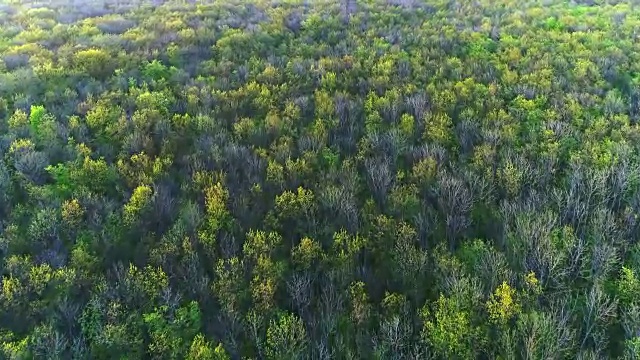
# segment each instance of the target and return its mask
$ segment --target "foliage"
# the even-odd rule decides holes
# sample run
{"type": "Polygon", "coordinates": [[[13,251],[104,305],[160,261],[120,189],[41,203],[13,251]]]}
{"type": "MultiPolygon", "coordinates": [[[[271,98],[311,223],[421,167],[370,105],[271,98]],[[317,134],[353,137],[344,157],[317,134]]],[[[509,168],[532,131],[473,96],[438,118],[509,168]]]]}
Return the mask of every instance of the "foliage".
{"type": "Polygon", "coordinates": [[[156,0],[77,2],[0,0],[0,358],[19,359],[357,359],[592,359],[640,358],[640,44],[637,40],[640,17],[637,2],[588,0],[502,1],[388,0],[302,1],[296,0],[200,1],[156,0]]]}

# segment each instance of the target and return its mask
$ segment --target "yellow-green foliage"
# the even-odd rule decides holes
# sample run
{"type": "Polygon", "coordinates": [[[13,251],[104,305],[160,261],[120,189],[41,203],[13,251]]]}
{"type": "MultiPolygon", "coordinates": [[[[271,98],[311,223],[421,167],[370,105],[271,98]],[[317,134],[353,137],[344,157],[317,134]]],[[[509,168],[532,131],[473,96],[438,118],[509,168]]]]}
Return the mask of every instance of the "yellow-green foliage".
{"type": "Polygon", "coordinates": [[[151,199],[153,192],[150,186],[142,185],[135,188],[128,203],[124,207],[123,212],[124,220],[130,223],[134,222],[149,203],[151,199]]]}
{"type": "Polygon", "coordinates": [[[70,199],[72,200],[65,201],[62,205],[61,212],[62,218],[68,225],[73,226],[77,226],[81,221],[85,211],[80,204],[77,199],[70,199]]]}
{"type": "Polygon", "coordinates": [[[219,344],[214,349],[210,342],[206,340],[206,339],[202,334],[198,334],[193,340],[187,353],[186,360],[229,360],[230,358],[227,354],[222,345],[223,344],[219,344]]]}
{"type": "Polygon", "coordinates": [[[74,64],[82,71],[85,72],[94,77],[100,78],[108,75],[112,72],[114,68],[112,55],[107,52],[106,50],[97,48],[88,48],[90,49],[81,50],[75,53],[73,59],[74,64]]]}
{"type": "Polygon", "coordinates": [[[299,266],[304,269],[308,269],[313,266],[315,261],[322,259],[323,255],[322,248],[319,243],[309,238],[305,237],[300,242],[292,251],[291,255],[293,263],[299,266]]]}
{"type": "Polygon", "coordinates": [[[28,125],[29,123],[27,115],[23,110],[17,109],[8,120],[8,124],[10,129],[16,130],[20,128],[28,125]]]}
{"type": "Polygon", "coordinates": [[[122,109],[116,105],[112,104],[107,99],[100,99],[97,103],[86,115],[86,122],[90,129],[94,131],[104,132],[108,135],[114,135],[118,128],[118,124],[123,114],[122,109]]]}
{"type": "Polygon", "coordinates": [[[487,302],[486,304],[490,322],[498,324],[505,324],[520,312],[520,305],[516,296],[516,291],[505,282],[503,282],[495,291],[487,302]]]}
{"type": "Polygon", "coordinates": [[[35,148],[35,146],[31,140],[27,139],[17,139],[11,143],[9,150],[10,153],[33,151],[35,148]]]}
{"type": "Polygon", "coordinates": [[[426,305],[422,310],[422,317],[424,320],[424,326],[422,335],[426,342],[433,347],[436,353],[443,358],[471,358],[478,344],[474,344],[474,334],[476,330],[473,328],[468,311],[463,310],[455,299],[449,298],[441,295],[430,310],[426,305]]]}
{"type": "Polygon", "coordinates": [[[219,182],[205,190],[205,204],[209,229],[214,232],[228,225],[230,215],[226,207],[226,203],[228,200],[228,193],[219,182]]]}
{"type": "Polygon", "coordinates": [[[623,266],[620,272],[619,278],[617,282],[617,294],[621,301],[625,304],[637,304],[640,300],[640,281],[636,276],[633,270],[627,267],[623,266]]]}
{"type": "Polygon", "coordinates": [[[450,145],[453,140],[453,122],[449,115],[445,113],[437,113],[433,114],[428,114],[425,118],[425,127],[424,140],[430,141],[444,145],[450,145]]]}
{"type": "Polygon", "coordinates": [[[640,93],[640,12],[633,0],[426,0],[275,0],[191,1],[93,1],[0,0],[0,359],[284,359],[640,359],[640,93]]]}

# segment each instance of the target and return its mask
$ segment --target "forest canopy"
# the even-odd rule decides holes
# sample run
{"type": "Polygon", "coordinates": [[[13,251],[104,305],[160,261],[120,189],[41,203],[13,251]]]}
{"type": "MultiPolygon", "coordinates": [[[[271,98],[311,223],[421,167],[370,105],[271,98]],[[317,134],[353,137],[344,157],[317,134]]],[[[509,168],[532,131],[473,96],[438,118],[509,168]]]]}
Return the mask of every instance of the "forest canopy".
{"type": "Polygon", "coordinates": [[[18,359],[639,359],[640,355],[640,6],[637,0],[351,0],[141,1],[0,1],[0,358],[18,359]]]}

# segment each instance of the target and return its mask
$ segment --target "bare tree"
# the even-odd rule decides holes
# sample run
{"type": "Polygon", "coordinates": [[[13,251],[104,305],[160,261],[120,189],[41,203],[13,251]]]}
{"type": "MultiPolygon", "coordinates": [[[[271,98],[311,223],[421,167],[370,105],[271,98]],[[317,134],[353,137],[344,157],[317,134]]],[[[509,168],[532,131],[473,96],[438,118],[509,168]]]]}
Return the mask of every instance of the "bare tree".
{"type": "Polygon", "coordinates": [[[356,232],[358,225],[358,210],[355,196],[344,186],[329,186],[323,190],[319,199],[322,205],[327,211],[328,216],[332,219],[332,221],[352,232],[356,232]]]}
{"type": "Polygon", "coordinates": [[[449,174],[444,174],[438,178],[437,198],[440,209],[444,216],[446,227],[446,234],[449,241],[450,250],[454,248],[457,239],[467,228],[471,223],[470,214],[474,201],[473,196],[466,186],[463,181],[449,174]]]}
{"type": "Polygon", "coordinates": [[[431,207],[425,206],[422,211],[415,215],[413,221],[416,227],[418,239],[418,241],[422,249],[425,249],[432,245],[429,242],[430,238],[434,231],[437,227],[439,220],[439,214],[437,214],[436,210],[431,207]]]}
{"type": "Polygon", "coordinates": [[[490,294],[504,281],[511,284],[515,279],[513,272],[509,267],[505,254],[490,248],[489,251],[483,252],[479,260],[474,265],[474,273],[481,279],[485,294],[490,294]]]}
{"type": "Polygon", "coordinates": [[[578,235],[582,234],[588,221],[588,216],[597,205],[600,204],[605,187],[605,175],[590,169],[584,169],[579,166],[574,166],[570,175],[568,189],[563,191],[554,190],[554,195],[560,212],[561,218],[563,223],[572,225],[578,235]]]}
{"type": "Polygon", "coordinates": [[[456,136],[460,145],[461,151],[462,154],[467,155],[471,154],[475,146],[478,142],[480,140],[478,123],[471,121],[467,120],[463,120],[457,124],[455,128],[456,136]]]}
{"type": "Polygon", "coordinates": [[[637,305],[631,305],[623,308],[621,319],[622,319],[622,325],[627,339],[632,339],[640,336],[640,307],[637,305]]]}
{"type": "Polygon", "coordinates": [[[582,310],[581,339],[580,350],[592,349],[596,354],[603,355],[608,344],[607,327],[612,319],[616,316],[616,301],[609,298],[609,296],[601,289],[601,285],[595,284],[585,293],[585,303],[582,310]]]}
{"type": "Polygon", "coordinates": [[[548,281],[557,282],[563,277],[563,254],[556,251],[551,241],[553,231],[557,224],[557,215],[550,211],[529,211],[517,212],[514,207],[503,206],[503,213],[505,217],[507,252],[513,261],[519,261],[524,271],[533,271],[545,285],[548,281]]]}
{"type": "Polygon", "coordinates": [[[640,170],[637,165],[633,165],[624,160],[621,162],[616,164],[607,171],[606,178],[605,201],[612,211],[616,212],[620,210],[625,202],[627,202],[629,194],[633,189],[631,185],[638,181],[640,170]]]}
{"type": "Polygon", "coordinates": [[[58,320],[58,322],[64,324],[64,325],[70,333],[76,325],[76,319],[80,312],[80,306],[81,305],[66,297],[57,303],[55,315],[58,320]]]}
{"type": "Polygon", "coordinates": [[[216,327],[216,330],[220,331],[220,336],[227,350],[233,355],[239,356],[240,348],[239,340],[244,332],[242,320],[237,312],[221,311],[218,317],[218,323],[220,327],[216,327]]]}
{"type": "Polygon", "coordinates": [[[345,298],[344,294],[340,292],[337,286],[340,281],[337,277],[338,274],[333,273],[333,274],[326,277],[322,283],[319,302],[319,310],[318,314],[319,318],[320,334],[331,334],[338,325],[338,314],[344,309],[345,303],[344,305],[345,298]]]}
{"type": "Polygon", "coordinates": [[[73,338],[71,342],[70,349],[70,357],[73,359],[89,359],[89,351],[85,337],[79,336],[73,338]]]}
{"type": "Polygon", "coordinates": [[[340,3],[340,8],[343,18],[344,23],[348,23],[351,17],[357,10],[357,0],[341,0],[340,3]]]}
{"type": "Polygon", "coordinates": [[[578,237],[571,247],[568,250],[566,266],[566,272],[570,279],[575,281],[580,278],[584,278],[588,277],[588,272],[589,272],[587,260],[588,259],[587,255],[588,247],[587,240],[583,237],[578,237]]]}
{"type": "Polygon", "coordinates": [[[28,180],[39,185],[43,184],[46,179],[46,174],[45,169],[49,164],[49,160],[47,156],[44,152],[36,151],[32,151],[21,151],[15,154],[14,168],[28,180]]]}
{"type": "Polygon", "coordinates": [[[413,164],[427,158],[433,158],[439,166],[447,163],[447,151],[442,146],[435,144],[424,144],[424,145],[412,147],[409,148],[407,157],[409,162],[413,164]]]}
{"type": "Polygon", "coordinates": [[[223,259],[229,259],[240,254],[240,245],[236,238],[233,234],[227,232],[223,232],[220,237],[220,247],[223,259]]]}
{"type": "Polygon", "coordinates": [[[410,338],[413,330],[411,326],[411,322],[406,319],[402,319],[397,314],[388,319],[382,320],[382,321],[378,335],[372,338],[374,349],[386,359],[400,360],[406,358],[408,354],[410,338]]]}
{"type": "Polygon", "coordinates": [[[548,312],[527,314],[522,317],[519,322],[520,356],[523,359],[548,359],[561,358],[572,355],[571,353],[574,347],[575,340],[575,336],[571,322],[571,312],[567,305],[566,301],[561,301],[552,304],[552,309],[548,312]]]}
{"type": "Polygon", "coordinates": [[[387,4],[411,9],[417,6],[418,6],[418,1],[414,0],[387,0],[387,4]]]}
{"type": "Polygon", "coordinates": [[[68,339],[61,333],[54,329],[54,327],[50,325],[44,325],[36,328],[31,336],[31,350],[35,358],[55,360],[64,359],[67,347],[68,347],[68,339]]]}
{"type": "Polygon", "coordinates": [[[328,336],[324,336],[324,337],[316,341],[312,344],[312,348],[311,350],[312,354],[311,359],[316,360],[328,360],[333,359],[335,355],[333,350],[329,344],[328,336]]]}
{"type": "Polygon", "coordinates": [[[266,331],[264,321],[264,317],[253,310],[246,318],[245,329],[251,340],[253,341],[259,356],[262,358],[264,357],[264,346],[265,348],[264,339],[264,335],[266,331]]]}
{"type": "Polygon", "coordinates": [[[172,192],[171,186],[168,184],[153,184],[153,197],[152,201],[154,212],[155,223],[158,229],[157,231],[161,233],[165,231],[169,224],[173,222],[174,215],[176,212],[177,203],[172,192]]]}
{"type": "Polygon", "coordinates": [[[596,242],[593,246],[591,257],[591,266],[590,273],[591,281],[597,282],[604,281],[614,268],[618,261],[617,249],[611,244],[607,242],[596,242]]]}
{"type": "Polygon", "coordinates": [[[429,108],[428,98],[425,93],[417,93],[410,96],[405,100],[407,106],[410,110],[412,114],[417,121],[422,122],[424,118],[426,112],[429,108]]]}
{"type": "Polygon", "coordinates": [[[287,291],[291,299],[293,305],[299,312],[304,319],[311,302],[312,294],[312,281],[313,283],[312,275],[307,272],[302,273],[295,273],[287,280],[287,291]]]}
{"type": "Polygon", "coordinates": [[[365,167],[368,185],[379,204],[385,204],[388,192],[392,186],[395,176],[391,167],[391,160],[387,157],[378,157],[374,158],[367,158],[365,161],[365,167]]]}
{"type": "Polygon", "coordinates": [[[162,304],[166,305],[170,314],[174,314],[174,313],[179,307],[182,299],[182,295],[178,293],[173,291],[170,286],[168,286],[162,290],[160,297],[162,304]]]}

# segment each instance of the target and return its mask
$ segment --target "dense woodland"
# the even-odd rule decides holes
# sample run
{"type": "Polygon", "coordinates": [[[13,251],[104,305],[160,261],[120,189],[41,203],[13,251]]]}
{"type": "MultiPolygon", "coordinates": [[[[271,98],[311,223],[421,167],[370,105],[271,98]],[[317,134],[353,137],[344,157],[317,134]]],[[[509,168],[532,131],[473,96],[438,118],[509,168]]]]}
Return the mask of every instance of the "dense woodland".
{"type": "Polygon", "coordinates": [[[193,2],[62,1],[38,2],[0,0],[0,359],[640,359],[640,5],[637,1],[589,0],[381,0],[317,1],[265,0],[193,2]]]}

